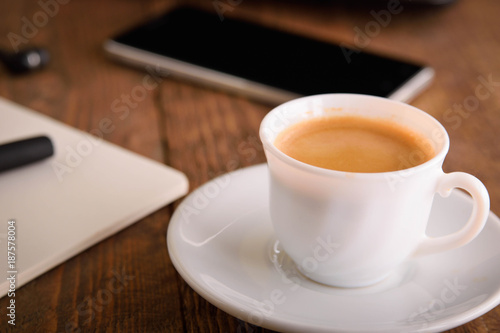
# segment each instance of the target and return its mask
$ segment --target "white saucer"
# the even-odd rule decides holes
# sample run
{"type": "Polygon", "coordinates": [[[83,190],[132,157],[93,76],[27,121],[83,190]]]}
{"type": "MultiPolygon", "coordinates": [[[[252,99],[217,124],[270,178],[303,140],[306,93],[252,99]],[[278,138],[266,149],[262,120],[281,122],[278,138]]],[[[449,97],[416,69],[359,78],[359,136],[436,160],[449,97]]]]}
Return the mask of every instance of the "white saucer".
{"type": "MultiPolygon", "coordinates": [[[[316,332],[434,332],[447,330],[477,318],[500,303],[500,220],[492,212],[481,235],[466,246],[456,250],[410,260],[402,265],[387,279],[373,286],[353,289],[334,288],[315,283],[300,275],[274,238],[268,211],[268,177],[266,165],[259,165],[229,173],[211,181],[190,194],[180,205],[171,219],[167,234],[168,249],[174,266],[190,286],[204,298],[227,313],[252,324],[279,331],[316,332]]],[[[466,220],[472,208],[470,197],[459,191],[455,191],[447,198],[436,197],[429,224],[428,234],[435,236],[457,230],[466,220]]]]}

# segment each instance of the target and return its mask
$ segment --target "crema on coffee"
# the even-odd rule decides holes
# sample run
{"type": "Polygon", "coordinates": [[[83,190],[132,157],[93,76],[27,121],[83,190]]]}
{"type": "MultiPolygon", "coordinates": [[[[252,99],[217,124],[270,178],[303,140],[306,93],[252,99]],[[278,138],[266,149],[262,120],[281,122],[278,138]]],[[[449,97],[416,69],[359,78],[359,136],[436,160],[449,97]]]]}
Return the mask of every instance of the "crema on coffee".
{"type": "Polygon", "coordinates": [[[419,165],[431,159],[435,154],[434,149],[425,137],[397,123],[384,119],[380,119],[357,116],[325,116],[302,121],[287,128],[278,135],[274,143],[277,148],[287,155],[302,162],[318,167],[340,171],[368,173],[397,171],[419,165]]]}

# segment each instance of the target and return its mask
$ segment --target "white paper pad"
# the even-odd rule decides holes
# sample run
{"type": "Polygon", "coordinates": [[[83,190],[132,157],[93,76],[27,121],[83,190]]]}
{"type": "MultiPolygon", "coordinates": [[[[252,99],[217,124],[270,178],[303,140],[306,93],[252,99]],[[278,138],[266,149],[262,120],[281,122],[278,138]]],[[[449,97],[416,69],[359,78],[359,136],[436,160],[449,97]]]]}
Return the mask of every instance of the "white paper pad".
{"type": "Polygon", "coordinates": [[[17,288],[80,252],[187,193],[188,182],[184,174],[162,164],[136,154],[75,129],[21,106],[0,98],[0,144],[19,139],[46,134],[53,142],[55,154],[48,159],[0,174],[0,277],[0,297],[6,295],[9,289],[8,276],[15,274],[17,288]],[[10,231],[16,238],[9,245],[15,248],[14,266],[9,265],[7,245],[9,220],[15,220],[10,231]]]}

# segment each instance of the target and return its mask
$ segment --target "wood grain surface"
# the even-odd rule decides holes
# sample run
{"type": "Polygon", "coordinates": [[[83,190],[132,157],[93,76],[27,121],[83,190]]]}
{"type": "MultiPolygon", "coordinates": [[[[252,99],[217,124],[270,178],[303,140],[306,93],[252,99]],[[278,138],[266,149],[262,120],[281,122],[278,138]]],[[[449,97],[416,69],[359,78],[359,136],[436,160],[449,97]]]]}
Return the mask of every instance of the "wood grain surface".
{"type": "MultiPolygon", "coordinates": [[[[57,0],[25,1],[0,1],[0,47],[9,50],[34,46],[46,46],[52,56],[47,69],[28,75],[15,77],[0,67],[0,95],[87,132],[99,130],[100,120],[110,118],[115,128],[103,138],[123,147],[181,170],[189,179],[191,191],[217,176],[232,170],[266,162],[257,134],[260,121],[273,106],[169,77],[152,77],[158,85],[126,104],[126,99],[143,81],[148,72],[125,67],[108,59],[101,48],[104,40],[141,21],[176,5],[177,1],[89,0],[57,0]],[[116,105],[127,105],[126,112],[116,113],[116,105]],[[243,146],[252,148],[252,154],[247,154],[243,146]],[[13,34],[23,37],[13,42],[13,34]],[[35,29],[27,29],[28,21],[35,29]]],[[[5,313],[9,298],[0,299],[0,332],[268,332],[227,314],[205,301],[186,284],[173,267],[166,248],[165,236],[169,220],[179,201],[156,212],[62,264],[16,291],[16,327],[8,326],[5,313]]],[[[490,193],[492,211],[500,213],[500,148],[498,135],[500,125],[500,2],[495,0],[459,0],[449,6],[437,7],[417,7],[408,2],[401,2],[402,12],[391,16],[389,24],[375,32],[361,46],[371,51],[426,63],[435,69],[436,75],[430,87],[410,103],[439,119],[448,130],[451,140],[451,149],[444,166],[445,171],[462,171],[474,174],[483,181],[490,193]]],[[[355,31],[365,29],[374,18],[373,12],[387,7],[387,1],[365,1],[363,5],[336,1],[282,1],[278,0],[200,1],[190,3],[215,11],[214,2],[227,4],[224,15],[244,18],[265,25],[336,43],[360,44],[355,31]]],[[[488,313],[450,332],[500,332],[500,306],[488,313]]]]}

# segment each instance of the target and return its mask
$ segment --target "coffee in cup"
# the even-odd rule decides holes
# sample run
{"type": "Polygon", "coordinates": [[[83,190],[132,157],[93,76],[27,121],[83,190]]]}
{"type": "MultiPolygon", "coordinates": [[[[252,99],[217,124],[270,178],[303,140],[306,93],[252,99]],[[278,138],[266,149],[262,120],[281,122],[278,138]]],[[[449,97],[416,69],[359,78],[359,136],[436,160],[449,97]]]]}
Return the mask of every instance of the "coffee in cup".
{"type": "Polygon", "coordinates": [[[449,138],[443,126],[428,114],[410,105],[380,97],[352,94],[327,94],[300,98],[281,105],[269,112],[261,123],[260,134],[268,164],[270,184],[269,210],[275,236],[286,253],[305,276],[319,283],[339,287],[362,287],[381,281],[410,257],[436,253],[465,245],[477,236],[486,222],[489,212],[489,196],[483,184],[474,176],[461,172],[443,173],[442,165],[449,148],[449,138]],[[433,238],[426,235],[427,224],[435,193],[446,197],[454,187],[462,188],[471,194],[474,207],[467,223],[459,230],[450,234],[433,238]]]}
{"type": "Polygon", "coordinates": [[[388,172],[401,170],[427,162],[435,155],[434,149],[423,136],[394,122],[382,119],[375,119],[358,116],[325,116],[305,120],[291,126],[279,133],[274,143],[277,148],[288,156],[305,163],[328,169],[351,172],[388,172]]]}

